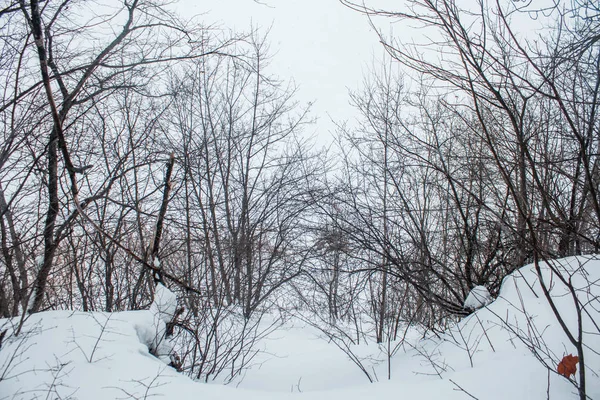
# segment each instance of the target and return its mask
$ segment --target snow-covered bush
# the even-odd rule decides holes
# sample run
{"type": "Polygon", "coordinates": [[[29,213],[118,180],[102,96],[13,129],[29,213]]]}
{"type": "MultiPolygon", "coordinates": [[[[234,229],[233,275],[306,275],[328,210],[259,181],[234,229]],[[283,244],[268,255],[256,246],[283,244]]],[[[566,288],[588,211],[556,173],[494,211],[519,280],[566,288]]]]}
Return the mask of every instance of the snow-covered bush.
{"type": "Polygon", "coordinates": [[[138,336],[141,342],[148,346],[150,352],[167,364],[171,363],[171,355],[173,352],[173,344],[167,339],[167,324],[172,321],[175,315],[177,307],[177,299],[176,295],[162,284],[157,282],[155,290],[154,298],[149,310],[151,314],[151,324],[137,325],[138,336]]]}
{"type": "Polygon", "coordinates": [[[470,310],[476,310],[484,307],[489,304],[493,301],[492,297],[486,287],[481,285],[479,285],[472,288],[464,303],[464,308],[470,310]]]}

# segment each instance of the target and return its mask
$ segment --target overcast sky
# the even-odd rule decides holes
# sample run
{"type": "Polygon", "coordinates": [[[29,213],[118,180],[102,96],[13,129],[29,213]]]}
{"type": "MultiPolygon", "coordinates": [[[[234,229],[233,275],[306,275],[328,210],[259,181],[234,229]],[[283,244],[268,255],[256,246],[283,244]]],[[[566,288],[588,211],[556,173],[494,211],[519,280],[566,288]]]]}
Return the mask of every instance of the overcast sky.
{"type": "Polygon", "coordinates": [[[371,65],[374,57],[382,59],[383,50],[374,31],[370,27],[366,17],[345,7],[336,0],[265,0],[260,3],[250,0],[226,0],[200,1],[186,0],[186,13],[192,11],[196,14],[207,13],[201,18],[206,22],[220,22],[224,27],[239,30],[248,30],[251,24],[271,30],[269,40],[273,57],[270,72],[285,80],[293,79],[299,87],[299,100],[304,103],[313,102],[312,114],[319,119],[311,132],[319,136],[319,143],[326,143],[334,126],[330,119],[340,122],[352,118],[353,111],[349,104],[348,89],[359,89],[364,74],[371,65]]]}

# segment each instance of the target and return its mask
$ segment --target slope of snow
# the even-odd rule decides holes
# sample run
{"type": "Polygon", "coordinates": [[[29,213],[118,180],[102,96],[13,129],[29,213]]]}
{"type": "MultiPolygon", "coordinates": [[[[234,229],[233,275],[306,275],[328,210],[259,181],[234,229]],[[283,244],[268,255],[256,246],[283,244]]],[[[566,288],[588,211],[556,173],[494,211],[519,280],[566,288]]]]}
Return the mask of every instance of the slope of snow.
{"type": "MultiPolygon", "coordinates": [[[[412,330],[408,339],[398,344],[399,350],[388,364],[384,348],[372,343],[350,347],[379,382],[370,384],[363,373],[334,344],[319,338],[319,331],[295,320],[271,334],[259,344],[260,353],[242,380],[227,386],[194,382],[151,355],[139,333],[156,325],[151,310],[116,313],[91,313],[60,311],[38,313],[27,318],[18,337],[13,335],[20,319],[0,320],[0,331],[8,328],[9,332],[0,350],[0,399],[140,399],[158,397],[169,399],[310,399],[345,400],[374,398],[389,399],[465,399],[473,397],[480,399],[546,399],[548,391],[551,399],[577,399],[576,388],[565,378],[547,369],[542,363],[547,363],[553,371],[561,358],[575,350],[558,324],[541,291],[533,266],[526,266],[505,279],[500,295],[494,302],[458,322],[441,335],[418,340],[418,332],[412,330]],[[391,371],[391,379],[387,381],[388,367],[391,371]],[[537,348],[535,355],[530,348],[537,348]]],[[[577,288],[591,287],[591,292],[583,291],[578,295],[589,304],[590,316],[584,319],[585,343],[591,348],[586,354],[588,396],[600,400],[600,357],[594,353],[600,350],[598,332],[590,323],[590,317],[600,322],[599,285],[600,261],[581,258],[561,259],[560,268],[570,275],[577,288]]],[[[546,267],[543,275],[569,327],[573,330],[577,322],[572,309],[572,300],[559,281],[546,267]]]]}

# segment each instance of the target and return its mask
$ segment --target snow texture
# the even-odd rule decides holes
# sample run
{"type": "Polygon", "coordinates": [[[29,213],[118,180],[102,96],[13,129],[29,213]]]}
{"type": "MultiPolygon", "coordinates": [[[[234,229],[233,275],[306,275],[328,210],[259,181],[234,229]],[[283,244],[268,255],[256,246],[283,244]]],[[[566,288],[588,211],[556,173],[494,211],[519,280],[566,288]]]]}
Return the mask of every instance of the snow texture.
{"type": "Polygon", "coordinates": [[[472,310],[476,310],[486,306],[492,302],[493,300],[488,290],[485,286],[478,285],[471,290],[464,303],[463,308],[472,310]]]}
{"type": "MultiPolygon", "coordinates": [[[[8,331],[0,352],[0,399],[23,400],[53,398],[94,400],[136,398],[247,400],[347,400],[384,399],[455,400],[473,398],[489,400],[510,400],[577,399],[576,388],[569,380],[548,370],[540,360],[548,364],[553,371],[564,354],[576,352],[556,320],[541,290],[539,276],[532,266],[527,266],[505,278],[499,296],[494,302],[459,321],[440,335],[426,335],[414,328],[408,328],[404,339],[390,344],[398,350],[388,363],[386,356],[388,345],[381,347],[372,341],[350,347],[379,382],[369,384],[363,373],[332,343],[321,339],[317,330],[298,320],[293,320],[261,341],[251,369],[229,386],[196,382],[172,369],[148,352],[157,331],[173,313],[174,295],[164,287],[158,287],[152,310],[134,311],[116,313],[52,311],[28,315],[18,337],[14,334],[21,318],[0,319],[0,331],[8,331]],[[532,353],[530,344],[537,344],[536,354],[532,353]],[[387,381],[388,365],[391,371],[391,379],[387,381]]],[[[554,276],[557,269],[569,275],[582,302],[591,306],[583,320],[588,397],[600,400],[600,377],[591,371],[600,371],[600,345],[592,320],[600,321],[600,286],[592,283],[600,281],[600,259],[579,257],[561,260],[552,270],[542,265],[542,280],[552,283],[550,293],[570,330],[574,330],[578,322],[572,311],[573,304],[566,287],[554,276]]]]}

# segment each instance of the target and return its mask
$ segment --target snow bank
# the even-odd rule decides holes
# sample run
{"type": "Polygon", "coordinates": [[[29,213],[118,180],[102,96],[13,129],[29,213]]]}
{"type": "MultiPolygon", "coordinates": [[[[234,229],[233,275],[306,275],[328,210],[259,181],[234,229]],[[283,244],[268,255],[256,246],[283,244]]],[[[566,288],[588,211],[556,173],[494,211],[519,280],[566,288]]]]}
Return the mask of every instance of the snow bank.
{"type": "MultiPolygon", "coordinates": [[[[157,289],[157,300],[151,310],[119,313],[92,313],[57,311],[36,314],[28,317],[19,336],[12,335],[20,320],[0,320],[0,330],[8,329],[9,333],[0,351],[0,399],[70,398],[91,400],[162,397],[168,399],[293,399],[361,400],[371,398],[391,399],[406,398],[459,400],[473,396],[480,399],[547,399],[547,390],[553,399],[576,399],[575,388],[567,379],[547,370],[543,363],[554,369],[558,360],[574,350],[556,321],[542,293],[537,275],[532,266],[527,266],[505,279],[500,295],[495,301],[453,325],[441,336],[398,343],[400,350],[389,362],[392,379],[387,381],[388,364],[384,348],[371,343],[356,351],[364,356],[365,364],[381,382],[369,384],[359,369],[334,345],[318,339],[316,331],[297,322],[275,332],[259,344],[261,350],[254,367],[247,372],[243,381],[234,382],[239,388],[194,382],[166,365],[148,352],[149,331],[158,327],[173,313],[172,295],[157,289]],[[537,347],[535,355],[529,349],[537,347]]],[[[599,297],[600,261],[581,257],[562,260],[556,266],[573,281],[580,290],[578,294],[590,307],[590,316],[599,322],[599,297]]],[[[600,378],[593,371],[600,371],[599,342],[588,317],[584,321],[588,375],[588,396],[600,399],[600,378]]],[[[558,308],[567,318],[566,323],[573,330],[577,322],[571,312],[570,296],[550,268],[544,267],[543,278],[549,285],[558,308]]]]}

